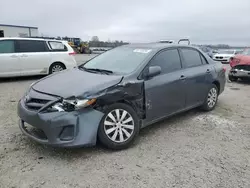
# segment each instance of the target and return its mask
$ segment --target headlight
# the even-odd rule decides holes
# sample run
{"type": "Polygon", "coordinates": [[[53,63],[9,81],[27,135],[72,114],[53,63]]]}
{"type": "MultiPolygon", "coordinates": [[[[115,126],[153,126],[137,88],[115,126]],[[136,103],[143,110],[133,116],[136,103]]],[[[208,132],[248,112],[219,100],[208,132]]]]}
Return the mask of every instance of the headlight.
{"type": "Polygon", "coordinates": [[[82,108],[84,108],[93,104],[96,102],[96,99],[91,99],[77,100],[79,99],[73,100],[68,100],[66,99],[61,102],[59,102],[53,105],[52,108],[58,110],[59,112],[64,111],[71,111],[78,110],[82,108]]]}

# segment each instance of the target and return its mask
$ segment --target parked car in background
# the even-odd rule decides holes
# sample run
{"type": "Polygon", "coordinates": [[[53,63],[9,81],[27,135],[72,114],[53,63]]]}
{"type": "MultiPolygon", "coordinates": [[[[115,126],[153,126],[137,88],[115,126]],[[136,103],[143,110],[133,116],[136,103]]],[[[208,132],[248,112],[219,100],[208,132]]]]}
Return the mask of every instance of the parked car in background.
{"type": "Polygon", "coordinates": [[[213,58],[214,55],[218,53],[216,50],[214,50],[211,48],[207,46],[199,46],[200,49],[210,57],[213,58]]]}
{"type": "Polygon", "coordinates": [[[55,40],[24,38],[0,38],[0,77],[24,76],[33,75],[44,75],[49,74],[60,71],[65,69],[69,69],[77,66],[74,56],[75,52],[67,42],[55,40]]]}
{"type": "Polygon", "coordinates": [[[230,58],[235,56],[235,55],[237,51],[235,50],[219,50],[217,55],[216,53],[213,57],[213,60],[218,61],[222,63],[228,63],[230,62],[230,58]]]}
{"type": "Polygon", "coordinates": [[[244,80],[245,79],[249,79],[250,77],[250,49],[245,49],[242,53],[235,56],[230,59],[230,66],[232,67],[230,71],[228,76],[230,81],[235,81],[239,78],[244,80]]]}
{"type": "Polygon", "coordinates": [[[214,61],[203,54],[204,53],[195,47],[160,43],[155,44],[143,44],[122,46],[108,51],[92,59],[85,64],[81,65],[77,68],[59,73],[38,81],[30,86],[25,96],[19,101],[18,108],[18,114],[20,118],[20,128],[24,134],[38,142],[55,146],[66,147],[70,147],[90,145],[95,145],[98,138],[101,143],[107,147],[113,149],[122,149],[128,147],[133,141],[138,134],[140,129],[170,116],[196,107],[200,107],[205,110],[209,111],[214,109],[219,95],[223,92],[225,84],[225,69],[223,69],[222,64],[214,61]]]}

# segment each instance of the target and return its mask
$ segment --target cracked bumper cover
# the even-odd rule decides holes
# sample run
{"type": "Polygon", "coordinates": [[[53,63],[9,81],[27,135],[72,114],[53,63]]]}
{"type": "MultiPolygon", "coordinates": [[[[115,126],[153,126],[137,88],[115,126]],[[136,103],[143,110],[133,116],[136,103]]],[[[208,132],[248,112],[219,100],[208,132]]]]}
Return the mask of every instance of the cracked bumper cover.
{"type": "Polygon", "coordinates": [[[250,71],[244,70],[243,70],[234,69],[230,71],[229,74],[230,76],[241,77],[246,77],[250,78],[250,71]]]}
{"type": "Polygon", "coordinates": [[[25,106],[23,100],[20,100],[18,106],[18,114],[20,118],[19,125],[20,129],[25,135],[38,142],[44,144],[60,147],[73,147],[88,146],[92,146],[96,144],[98,127],[101,120],[104,114],[101,112],[90,108],[82,109],[81,111],[65,112],[40,113],[33,111],[28,110],[25,106]],[[26,123],[37,129],[41,130],[44,134],[46,136],[42,138],[32,133],[27,130],[25,125],[26,123]],[[64,135],[70,135],[66,140],[64,137],[64,135]]]}

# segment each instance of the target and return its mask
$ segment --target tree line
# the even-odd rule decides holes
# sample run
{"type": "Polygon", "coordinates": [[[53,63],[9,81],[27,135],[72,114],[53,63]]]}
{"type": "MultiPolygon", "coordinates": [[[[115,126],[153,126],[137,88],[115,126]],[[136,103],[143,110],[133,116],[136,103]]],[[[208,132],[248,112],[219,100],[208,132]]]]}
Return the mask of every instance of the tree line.
{"type": "Polygon", "coordinates": [[[129,43],[121,41],[116,40],[114,41],[100,41],[98,37],[99,36],[93,36],[91,40],[88,43],[90,48],[91,47],[107,47],[112,48],[123,45],[128,44],[129,44],[129,43]]]}

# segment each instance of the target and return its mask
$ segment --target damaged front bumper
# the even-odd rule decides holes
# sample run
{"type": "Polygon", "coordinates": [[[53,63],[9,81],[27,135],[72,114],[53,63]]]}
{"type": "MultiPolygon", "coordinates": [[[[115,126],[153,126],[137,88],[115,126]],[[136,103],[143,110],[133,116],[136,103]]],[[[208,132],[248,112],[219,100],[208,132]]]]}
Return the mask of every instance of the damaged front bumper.
{"type": "Polygon", "coordinates": [[[242,69],[234,68],[231,69],[229,73],[229,76],[232,76],[240,78],[250,78],[250,64],[246,71],[246,68],[242,69]]]}
{"type": "Polygon", "coordinates": [[[88,146],[92,146],[96,144],[97,134],[99,124],[104,114],[101,112],[91,108],[88,108],[77,111],[67,112],[57,112],[43,113],[35,111],[30,110],[25,106],[24,99],[20,99],[18,106],[18,114],[20,118],[19,125],[20,128],[23,133],[32,139],[40,143],[54,146],[63,147],[73,147],[88,146]]]}

